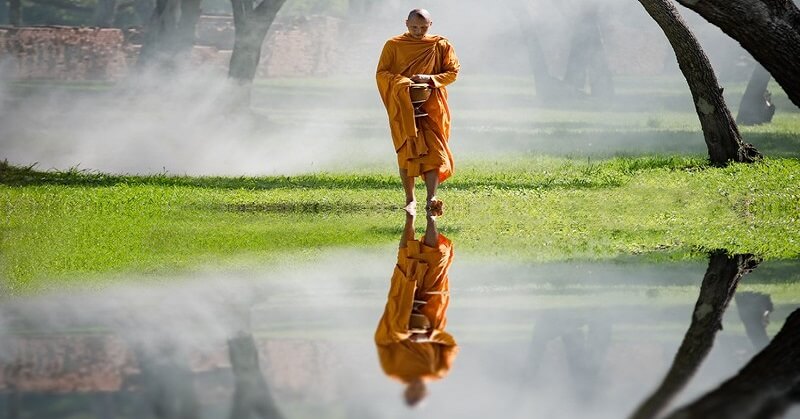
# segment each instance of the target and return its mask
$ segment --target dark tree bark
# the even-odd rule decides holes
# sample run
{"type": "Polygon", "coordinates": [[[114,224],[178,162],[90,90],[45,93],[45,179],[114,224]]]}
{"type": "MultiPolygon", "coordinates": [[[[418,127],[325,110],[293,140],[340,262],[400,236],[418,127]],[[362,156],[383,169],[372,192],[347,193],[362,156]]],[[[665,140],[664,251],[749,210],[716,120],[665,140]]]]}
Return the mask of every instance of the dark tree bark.
{"type": "Polygon", "coordinates": [[[581,12],[574,27],[567,63],[564,82],[579,90],[584,90],[588,81],[589,91],[592,96],[604,98],[611,98],[614,93],[613,79],[606,57],[599,22],[597,7],[591,7],[581,12]]]}
{"type": "Polygon", "coordinates": [[[751,145],[743,142],[737,127],[726,105],[711,64],[694,36],[678,12],[669,0],[639,0],[650,15],[658,24],[664,32],[675,53],[680,68],[688,83],[703,132],[711,163],[715,165],[724,165],[730,162],[754,162],[761,158],[760,153],[751,145]]]}
{"type": "Polygon", "coordinates": [[[252,334],[242,333],[228,341],[229,355],[235,382],[231,414],[230,419],[248,419],[254,414],[263,419],[279,419],[283,416],[274,401],[260,368],[258,351],[252,334]]]}
{"type": "Polygon", "coordinates": [[[250,103],[251,86],[261,57],[261,48],[265,37],[278,12],[286,0],[263,0],[256,6],[253,0],[231,0],[234,18],[235,34],[234,46],[229,66],[229,78],[234,81],[238,90],[236,104],[242,107],[248,107],[250,103]]]}
{"type": "Polygon", "coordinates": [[[771,75],[764,67],[757,63],[752,74],[741,100],[736,120],[737,123],[743,125],[755,125],[772,122],[771,121],[776,109],[771,100],[771,95],[767,88],[771,75]]]}
{"type": "Polygon", "coordinates": [[[756,351],[760,351],[769,343],[769,339],[766,328],[769,322],[769,314],[774,308],[772,301],[769,295],[755,292],[742,292],[736,294],[735,301],[740,318],[745,327],[746,333],[756,351]]]}
{"type": "Polygon", "coordinates": [[[795,310],[788,318],[781,329],[771,342],[733,377],[696,401],[668,416],[671,419],[697,418],[734,419],[750,419],[779,417],[790,404],[797,402],[798,385],[800,385],[800,310],[795,310]]]}
{"type": "Polygon", "coordinates": [[[195,35],[195,28],[200,15],[200,0],[156,0],[156,4],[147,27],[143,43],[137,64],[141,67],[149,67],[154,66],[166,70],[173,70],[181,64],[187,63],[190,57],[195,35]]]}
{"type": "Polygon", "coordinates": [[[98,0],[94,11],[93,22],[94,25],[100,27],[112,27],[116,14],[117,4],[117,0],[98,0]]]}
{"type": "Polygon", "coordinates": [[[742,45],[772,76],[784,90],[795,105],[800,106],[800,9],[790,0],[676,0],[681,4],[696,12],[742,45]]]}
{"type": "Polygon", "coordinates": [[[649,419],[657,417],[672,399],[689,381],[711,350],[716,334],[722,327],[722,317],[734,293],[740,279],[756,267],[759,261],[752,255],[735,255],[729,257],[725,251],[715,251],[709,257],[709,264],[703,279],[699,295],[693,311],[691,323],[677,352],[673,363],[659,387],[641,404],[630,417],[634,419],[649,419]]]}
{"type": "Polygon", "coordinates": [[[9,17],[9,24],[13,26],[21,26],[22,22],[22,9],[21,0],[8,0],[8,4],[9,10],[8,9],[9,17]]]}

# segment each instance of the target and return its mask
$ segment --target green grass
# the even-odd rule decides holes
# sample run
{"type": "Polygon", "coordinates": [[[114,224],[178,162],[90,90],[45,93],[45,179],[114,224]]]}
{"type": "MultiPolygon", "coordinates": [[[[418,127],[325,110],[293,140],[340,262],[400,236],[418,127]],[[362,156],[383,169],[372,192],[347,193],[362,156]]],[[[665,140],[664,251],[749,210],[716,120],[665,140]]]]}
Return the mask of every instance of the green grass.
{"type": "MultiPolygon", "coordinates": [[[[397,240],[404,217],[395,205],[403,201],[399,183],[392,174],[379,172],[340,174],[323,173],[291,177],[229,178],[202,178],[163,176],[121,176],[78,171],[46,172],[3,164],[0,168],[0,255],[7,287],[19,292],[79,283],[83,286],[108,274],[130,272],[160,272],[211,265],[282,262],[313,259],[322,249],[388,244],[397,240]]],[[[736,164],[726,168],[708,167],[703,159],[687,157],[616,158],[600,162],[547,157],[520,157],[499,162],[475,162],[463,165],[454,178],[443,185],[439,194],[446,202],[447,215],[440,220],[440,228],[457,242],[460,252],[480,258],[539,261],[612,258],[631,253],[653,253],[654,257],[693,258],[708,250],[723,248],[735,253],[756,253],[770,260],[800,257],[800,162],[796,159],[769,159],[754,165],[736,164]]]]}

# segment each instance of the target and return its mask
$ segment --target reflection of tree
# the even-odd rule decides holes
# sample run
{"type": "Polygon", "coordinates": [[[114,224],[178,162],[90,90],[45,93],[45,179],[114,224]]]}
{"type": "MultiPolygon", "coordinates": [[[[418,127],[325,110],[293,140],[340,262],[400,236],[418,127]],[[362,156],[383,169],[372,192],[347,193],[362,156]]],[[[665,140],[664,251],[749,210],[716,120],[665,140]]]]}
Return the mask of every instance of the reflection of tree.
{"type": "Polygon", "coordinates": [[[193,381],[193,374],[187,360],[179,354],[175,347],[170,344],[166,344],[155,351],[140,348],[137,352],[141,374],[142,385],[147,405],[152,408],[152,413],[159,419],[190,419],[197,418],[199,413],[197,397],[194,392],[193,381]]]}
{"type": "Polygon", "coordinates": [[[669,419],[688,418],[746,418],[761,419],[779,417],[790,404],[800,401],[800,308],[789,316],[781,329],[771,342],[733,377],[696,401],[668,416],[669,419]]]}
{"type": "Polygon", "coordinates": [[[737,309],[741,320],[745,327],[746,333],[753,345],[756,351],[763,349],[769,342],[769,338],[766,330],[769,313],[774,309],[770,296],[766,294],[753,292],[739,292],[735,297],[737,309]]]}
{"type": "Polygon", "coordinates": [[[722,317],[735,291],[740,279],[755,268],[760,261],[752,255],[737,255],[729,256],[723,251],[716,251],[709,255],[709,264],[703,279],[697,301],[694,308],[691,323],[677,352],[673,363],[661,384],[637,409],[631,417],[635,419],[655,418],[679,391],[684,387],[694,374],[710,351],[717,332],[722,329],[722,317]]]}
{"type": "Polygon", "coordinates": [[[251,333],[243,333],[228,340],[229,355],[235,382],[231,414],[231,419],[246,419],[254,416],[266,419],[276,419],[284,417],[276,406],[260,368],[258,351],[251,333]]]}
{"type": "Polygon", "coordinates": [[[597,383],[601,366],[611,342],[611,325],[601,320],[593,319],[588,315],[584,317],[564,320],[562,315],[557,314],[552,316],[543,316],[536,323],[532,339],[528,365],[527,377],[530,381],[537,377],[543,361],[545,351],[549,343],[560,338],[562,343],[567,363],[575,388],[577,399],[586,402],[591,401],[596,395],[597,383]]]}

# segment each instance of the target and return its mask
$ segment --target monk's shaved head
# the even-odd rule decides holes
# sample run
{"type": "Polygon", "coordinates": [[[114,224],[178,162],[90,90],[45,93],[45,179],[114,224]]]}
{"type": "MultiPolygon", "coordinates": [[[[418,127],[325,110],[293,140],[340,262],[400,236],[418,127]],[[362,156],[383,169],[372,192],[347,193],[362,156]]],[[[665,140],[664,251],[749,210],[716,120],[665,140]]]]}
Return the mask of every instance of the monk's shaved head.
{"type": "Polygon", "coordinates": [[[430,13],[425,9],[414,9],[410,11],[407,19],[410,20],[416,17],[421,18],[427,21],[427,22],[431,22],[432,20],[430,13]]]}
{"type": "Polygon", "coordinates": [[[424,9],[414,9],[409,13],[408,18],[405,23],[408,30],[408,34],[415,39],[420,39],[424,38],[432,24],[430,13],[424,9]]]}

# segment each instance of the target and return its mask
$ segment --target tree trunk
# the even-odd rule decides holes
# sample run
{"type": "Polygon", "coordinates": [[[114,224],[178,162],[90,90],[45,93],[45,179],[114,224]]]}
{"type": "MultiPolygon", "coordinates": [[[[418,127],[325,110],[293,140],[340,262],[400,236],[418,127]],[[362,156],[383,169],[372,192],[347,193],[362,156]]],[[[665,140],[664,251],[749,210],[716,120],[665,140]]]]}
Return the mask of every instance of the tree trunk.
{"type": "Polygon", "coordinates": [[[94,11],[93,22],[94,26],[103,27],[112,27],[116,14],[117,4],[117,0],[98,0],[94,11]]]}
{"type": "Polygon", "coordinates": [[[229,356],[235,383],[230,419],[243,419],[250,418],[253,413],[264,419],[279,419],[283,417],[276,405],[270,393],[267,383],[262,374],[259,364],[259,354],[252,334],[244,333],[228,340],[229,356]]]}
{"type": "Polygon", "coordinates": [[[9,24],[13,26],[21,26],[22,22],[22,9],[21,0],[8,0],[9,9],[8,14],[9,12],[9,24]]]}
{"type": "Polygon", "coordinates": [[[577,96],[578,92],[573,88],[562,81],[552,76],[549,71],[545,54],[539,37],[536,31],[536,25],[525,3],[514,0],[510,6],[511,10],[517,20],[527,49],[530,66],[533,74],[536,96],[545,102],[562,101],[566,99],[571,99],[577,96]]]}
{"type": "Polygon", "coordinates": [[[800,106],[800,9],[790,0],[676,0],[681,4],[694,11],[737,41],[766,69],[784,90],[795,105],[800,106]]]}
{"type": "Polygon", "coordinates": [[[738,419],[778,417],[787,406],[796,401],[798,386],[800,382],[800,308],[789,316],[781,329],[772,341],[733,377],[696,401],[668,416],[671,419],[697,418],[738,419]]]}
{"type": "Polygon", "coordinates": [[[583,91],[589,82],[589,90],[592,96],[607,98],[612,97],[614,93],[613,80],[605,54],[598,18],[598,13],[595,6],[581,13],[577,20],[571,41],[564,81],[576,89],[583,91]]]}
{"type": "Polygon", "coordinates": [[[182,64],[187,64],[190,58],[195,36],[195,28],[200,15],[200,0],[156,0],[156,4],[147,29],[137,65],[141,67],[153,66],[165,70],[174,70],[182,64]]]}
{"type": "Polygon", "coordinates": [[[235,31],[234,46],[229,66],[229,77],[235,84],[237,98],[234,102],[238,107],[249,107],[251,86],[261,58],[261,48],[265,37],[278,12],[286,0],[263,0],[255,8],[252,0],[231,0],[233,11],[235,31]]]}
{"type": "Polygon", "coordinates": [[[762,156],[753,146],[743,142],[737,127],[723,99],[722,92],[710,63],[698,42],[677,11],[669,0],[639,0],[650,15],[658,24],[664,32],[675,53],[680,68],[688,83],[703,132],[711,163],[720,166],[732,161],[737,162],[755,162],[762,156]]]}
{"type": "Polygon", "coordinates": [[[771,101],[771,95],[767,88],[771,76],[767,70],[757,62],[741,100],[736,120],[737,123],[743,125],[755,125],[772,122],[771,121],[776,109],[774,105],[771,101]]]}
{"type": "Polygon", "coordinates": [[[763,349],[769,342],[769,338],[766,330],[769,320],[769,314],[774,308],[772,301],[769,295],[755,292],[741,292],[736,295],[735,299],[738,313],[743,324],[744,324],[746,333],[756,351],[763,349]]]}
{"type": "Polygon", "coordinates": [[[693,313],[691,323],[677,352],[673,363],[659,387],[641,404],[630,417],[634,419],[648,419],[655,418],[688,382],[702,363],[712,348],[716,333],[722,328],[722,317],[734,293],[740,279],[756,267],[759,261],[752,255],[736,255],[729,257],[726,252],[717,250],[709,256],[709,264],[701,285],[700,292],[693,313]]]}

